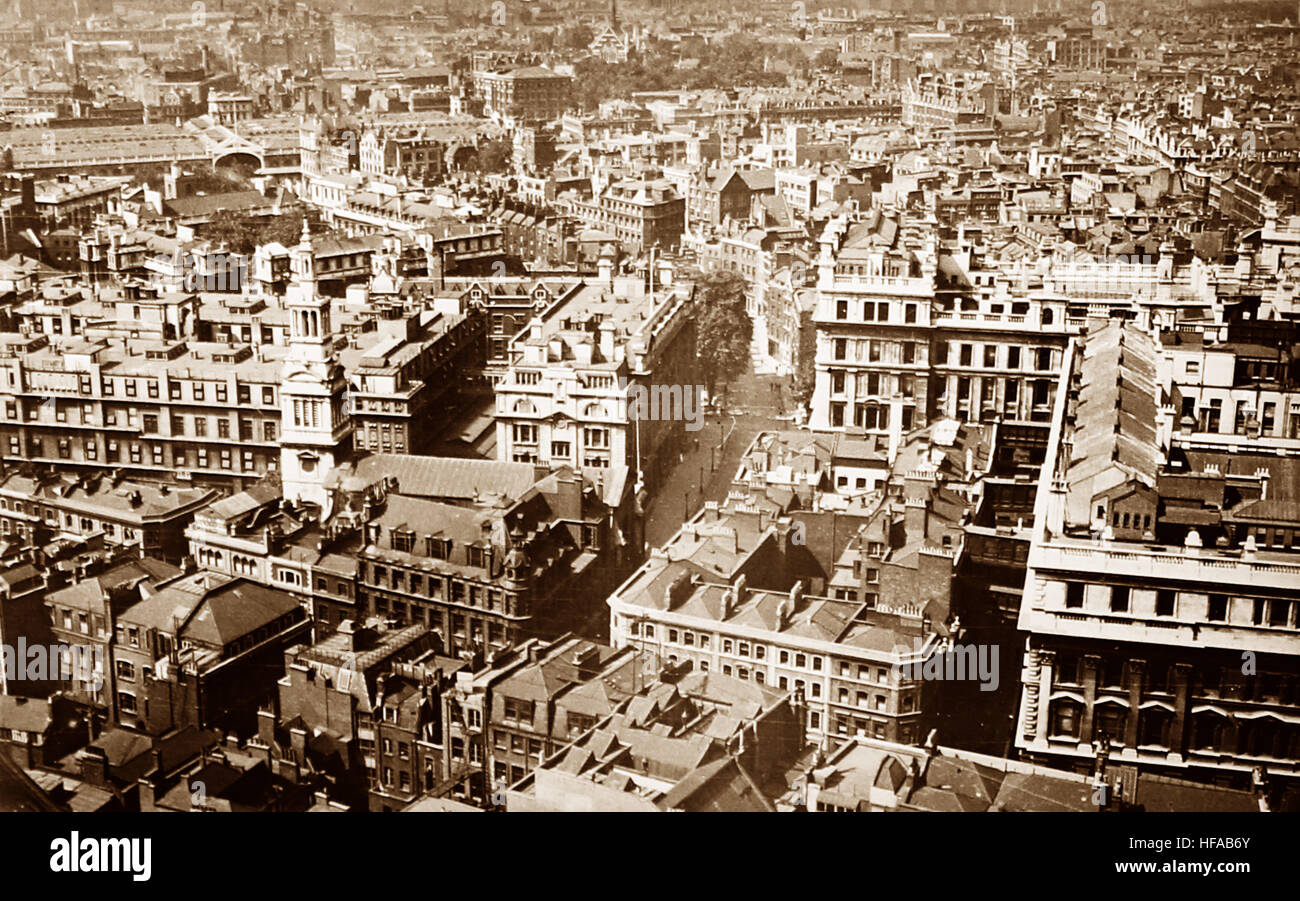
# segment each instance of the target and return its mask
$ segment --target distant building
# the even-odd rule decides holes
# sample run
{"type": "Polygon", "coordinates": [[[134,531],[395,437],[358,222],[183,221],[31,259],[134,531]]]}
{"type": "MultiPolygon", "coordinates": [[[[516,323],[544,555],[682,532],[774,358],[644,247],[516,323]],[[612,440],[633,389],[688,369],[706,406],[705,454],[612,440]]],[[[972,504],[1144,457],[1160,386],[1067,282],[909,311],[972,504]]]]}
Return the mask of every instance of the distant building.
{"type": "Polygon", "coordinates": [[[544,123],[559,119],[569,108],[572,78],[538,66],[532,66],[503,71],[473,71],[472,76],[474,89],[483,99],[485,113],[512,121],[544,123]]]}

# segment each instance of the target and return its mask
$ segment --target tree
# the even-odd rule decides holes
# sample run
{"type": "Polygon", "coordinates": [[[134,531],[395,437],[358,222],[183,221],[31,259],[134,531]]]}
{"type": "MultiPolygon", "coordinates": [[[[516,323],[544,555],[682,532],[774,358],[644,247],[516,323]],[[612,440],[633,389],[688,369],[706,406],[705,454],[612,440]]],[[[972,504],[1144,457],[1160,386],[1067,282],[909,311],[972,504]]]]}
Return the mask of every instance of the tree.
{"type": "Polygon", "coordinates": [[[811,399],[814,393],[816,372],[815,362],[816,352],[816,330],[810,319],[806,322],[801,315],[796,366],[792,388],[795,401],[800,405],[806,405],[811,399]]]}
{"type": "Polygon", "coordinates": [[[481,169],[485,172],[493,173],[506,171],[510,169],[513,155],[513,146],[511,141],[506,139],[494,139],[488,141],[480,151],[479,156],[481,169]]]}
{"type": "Polygon", "coordinates": [[[697,329],[697,353],[707,390],[712,397],[719,382],[727,383],[744,372],[750,360],[753,325],[746,308],[747,283],[739,273],[730,269],[718,269],[699,275],[695,280],[696,287],[693,312],[697,329]]]}
{"type": "MultiPolygon", "coordinates": [[[[298,213],[286,213],[273,217],[253,216],[233,210],[220,210],[215,213],[209,222],[200,228],[200,235],[216,244],[223,241],[232,253],[243,254],[252,254],[258,246],[277,242],[288,248],[297,245],[301,236],[303,215],[298,213]]],[[[314,228],[319,222],[319,213],[310,209],[305,216],[314,228]]]]}
{"type": "Polygon", "coordinates": [[[817,69],[839,69],[839,53],[833,49],[828,48],[821,51],[815,56],[813,66],[817,69]]]}

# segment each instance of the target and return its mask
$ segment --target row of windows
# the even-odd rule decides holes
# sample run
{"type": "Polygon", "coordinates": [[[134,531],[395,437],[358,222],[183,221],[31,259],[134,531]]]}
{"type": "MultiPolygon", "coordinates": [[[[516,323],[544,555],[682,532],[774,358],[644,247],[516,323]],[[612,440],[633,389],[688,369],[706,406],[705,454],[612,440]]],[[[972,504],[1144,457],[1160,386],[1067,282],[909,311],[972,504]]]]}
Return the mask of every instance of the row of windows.
{"type": "MultiPolygon", "coordinates": [[[[765,645],[744,640],[722,637],[718,646],[722,653],[742,657],[751,657],[756,660],[766,660],[767,649],[765,645]]],[[[778,648],[777,659],[779,664],[819,672],[823,670],[824,657],[778,648]]],[[[710,649],[712,638],[709,634],[666,627],[663,633],[669,643],[704,649],[710,649]]],[[[634,622],[629,624],[629,635],[651,639],[656,638],[655,624],[634,622]]]]}
{"type": "MultiPolygon", "coordinates": [[[[172,436],[182,436],[192,434],[198,437],[207,437],[209,433],[209,417],[202,415],[191,416],[192,427],[187,429],[187,417],[180,414],[173,414],[170,419],[172,436]]],[[[125,410],[125,426],[138,429],[145,434],[160,434],[160,417],[153,413],[140,414],[135,408],[125,410]]],[[[254,441],[258,433],[256,422],[250,419],[239,418],[239,440],[254,441]]],[[[216,418],[216,437],[227,439],[232,438],[232,423],[227,416],[221,415],[216,418]]],[[[261,434],[263,441],[272,442],[277,441],[278,421],[267,421],[262,422],[261,434]]],[[[79,425],[96,426],[95,415],[91,405],[83,405],[79,425]]],[[[115,427],[119,425],[119,410],[109,409],[103,412],[103,425],[115,427]]],[[[68,423],[68,408],[64,406],[55,406],[55,422],[68,423]]],[[[6,402],[6,418],[17,419],[17,411],[15,402],[6,402]]],[[[37,408],[27,410],[26,421],[35,421],[39,419],[37,408]]]]}
{"type": "MultiPolygon", "coordinates": [[[[485,647],[502,648],[508,644],[508,630],[505,624],[491,619],[471,617],[458,613],[450,613],[450,629],[454,644],[460,647],[485,647]]],[[[425,625],[437,632],[441,632],[443,625],[442,611],[437,608],[395,600],[390,603],[386,597],[378,595],[373,598],[373,614],[387,617],[391,613],[392,617],[405,624],[425,625]]],[[[367,601],[363,595],[363,604],[367,601]]]]}
{"type": "MultiPolygon", "coordinates": [[[[368,585],[380,589],[390,589],[408,594],[423,595],[433,600],[445,601],[484,609],[490,612],[507,612],[506,594],[500,589],[465,580],[411,571],[374,564],[369,569],[368,585]]],[[[486,570],[490,563],[491,551],[471,544],[467,549],[467,565],[486,570]]],[[[394,550],[409,553],[414,552],[414,533],[394,530],[389,537],[394,550]]],[[[451,542],[434,539],[427,543],[430,558],[448,560],[451,542]]],[[[363,564],[361,576],[365,580],[367,573],[363,564]]]]}
{"type": "MultiPolygon", "coordinates": [[[[167,466],[165,446],[161,444],[143,445],[131,442],[126,448],[126,455],[130,463],[140,465],[167,466]]],[[[189,448],[172,446],[171,466],[185,468],[193,465],[199,469],[210,469],[213,463],[208,448],[198,448],[191,457],[189,448]]],[[[276,468],[276,458],[244,449],[239,458],[242,464],[242,471],[249,472],[276,468]]],[[[106,441],[104,462],[123,462],[123,448],[118,441],[106,441]]],[[[91,438],[81,441],[82,459],[96,461],[100,459],[99,443],[91,438]]],[[[217,452],[220,469],[233,471],[236,451],[225,447],[217,452]]],[[[46,446],[42,438],[28,438],[27,455],[32,458],[44,458],[46,446]]],[[[58,459],[73,460],[73,445],[70,439],[59,438],[55,442],[58,459]]],[[[23,452],[22,443],[18,436],[9,436],[9,455],[21,456],[23,452]]]]}
{"type": "MultiPolygon", "coordinates": [[[[589,468],[608,468],[610,464],[610,456],[606,453],[587,452],[582,455],[582,466],[589,468]]],[[[518,463],[536,463],[542,461],[539,454],[536,450],[519,449],[512,452],[512,461],[518,463]]],[[[552,460],[562,462],[571,462],[570,452],[566,443],[560,442],[552,445],[552,460]]]]}
{"type": "MultiPolygon", "coordinates": [[[[1253,435],[1252,424],[1264,435],[1278,436],[1279,419],[1278,402],[1265,402],[1260,406],[1260,417],[1256,420],[1256,409],[1254,400],[1236,402],[1234,416],[1225,420],[1223,399],[1215,398],[1198,407],[1195,396],[1183,396],[1181,402],[1180,417],[1196,420],[1198,431],[1210,433],[1223,433],[1241,435],[1253,435]],[[1230,432],[1222,427],[1228,422],[1233,423],[1230,432]]],[[[1300,437],[1300,405],[1293,403],[1286,424],[1285,437],[1294,438],[1300,437]]]]}
{"type": "MultiPolygon", "coordinates": [[[[1017,345],[1006,346],[1005,360],[999,361],[1000,344],[982,344],[977,365],[976,344],[962,343],[957,346],[957,359],[955,364],[964,367],[980,366],[984,368],[1011,369],[1021,369],[1023,365],[1022,360],[1022,347],[1017,345]]],[[[1023,350],[1032,362],[1032,368],[1041,372],[1052,371],[1056,351],[1049,347],[1030,347],[1023,350]]],[[[940,342],[935,345],[935,363],[939,365],[950,364],[950,345],[946,342],[940,342]]],[[[1045,322],[1049,311],[1044,310],[1045,322]]]]}
{"type": "MultiPolygon", "coordinates": [[[[887,404],[865,403],[853,404],[853,424],[861,428],[882,430],[888,429],[890,420],[890,408],[887,404]]],[[[845,425],[847,404],[842,402],[832,402],[829,407],[832,427],[841,427],[845,425]]],[[[908,431],[912,428],[915,416],[915,406],[902,406],[901,411],[901,426],[904,432],[908,431]]]]}
{"type": "Polygon", "coordinates": [[[103,617],[62,607],[51,606],[50,613],[51,623],[57,627],[61,623],[64,630],[71,631],[75,630],[87,635],[91,634],[93,629],[94,634],[101,637],[106,637],[107,633],[106,622],[103,617]]]}
{"type": "Polygon", "coordinates": [[[852,340],[850,348],[850,338],[834,338],[832,344],[833,356],[835,360],[845,361],[898,363],[909,365],[917,362],[916,343],[910,341],[898,342],[886,342],[874,339],[864,340],[852,340]],[[891,348],[888,359],[883,359],[885,347],[891,348]],[[893,347],[898,349],[897,355],[892,351],[893,347]]]}
{"type": "Polygon", "coordinates": [[[905,398],[915,397],[915,378],[908,374],[895,375],[887,373],[873,372],[864,372],[856,373],[856,378],[850,381],[846,372],[832,370],[830,374],[831,378],[831,392],[836,395],[845,394],[848,384],[854,384],[856,389],[854,393],[858,396],[885,397],[900,394],[905,398]]]}
{"type": "MultiPolygon", "coordinates": [[[[1277,598],[1252,598],[1250,624],[1282,628],[1300,626],[1300,602],[1277,598]]],[[[1183,593],[1172,589],[1157,589],[1154,612],[1157,617],[1177,617],[1183,593]]],[[[1132,589],[1127,586],[1093,586],[1094,591],[1109,591],[1108,606],[1110,612],[1132,612],[1132,589]]],[[[1222,593],[1210,593],[1206,602],[1206,619],[1211,622],[1228,622],[1230,596],[1222,593]]],[[[1084,605],[1086,583],[1067,581],[1065,603],[1066,609],[1081,609],[1084,605]]],[[[1194,598],[1198,611],[1201,595],[1189,596],[1189,602],[1194,598]]]]}
{"type": "MultiPolygon", "coordinates": [[[[496,750],[522,755],[527,755],[540,761],[545,753],[545,744],[541,739],[527,738],[521,735],[507,733],[497,729],[494,733],[494,746],[496,750]]],[[[569,734],[574,735],[572,728],[569,734]]],[[[575,734],[581,735],[582,731],[575,734]]]]}
{"type": "MultiPolygon", "coordinates": [[[[610,446],[610,430],[606,428],[587,427],[582,429],[583,435],[583,448],[590,450],[608,450],[610,446]]],[[[534,445],[538,444],[538,429],[536,425],[530,424],[517,423],[512,425],[512,440],[514,444],[534,445]]],[[[563,442],[567,448],[568,442],[563,442]]]]}
{"type": "MultiPolygon", "coordinates": [[[[1300,727],[1266,716],[1251,720],[1234,721],[1218,713],[1208,711],[1190,716],[1190,731],[1184,739],[1173,734],[1174,713],[1160,708],[1147,708],[1137,712],[1136,743],[1140,749],[1181,750],[1184,746],[1194,751],[1292,759],[1300,755],[1300,727]]],[[[1119,747],[1125,747],[1128,740],[1131,711],[1117,704],[1104,703],[1094,706],[1091,736],[1083,736],[1083,705],[1067,698],[1052,703],[1050,722],[1050,739],[1076,741],[1083,739],[1098,740],[1103,736],[1119,747]]]]}
{"type": "MultiPolygon", "coordinates": [[[[864,719],[840,714],[836,714],[833,718],[835,733],[842,735],[855,734],[861,736],[868,736],[881,739],[885,738],[887,725],[885,721],[877,719],[864,719]]],[[[904,725],[900,732],[900,740],[909,743],[912,739],[912,729],[911,725],[904,725]]]]}
{"type": "MultiPolygon", "coordinates": [[[[247,407],[252,404],[253,390],[251,385],[236,384],[236,402],[247,407]]],[[[191,399],[197,402],[204,402],[208,399],[207,384],[203,382],[191,382],[190,386],[191,390],[191,399]]],[[[220,403],[229,402],[229,392],[228,385],[224,383],[216,383],[213,387],[213,398],[220,403]]],[[[124,394],[128,397],[138,397],[138,380],[130,377],[121,379],[124,394]]],[[[261,386],[261,401],[264,406],[274,406],[276,402],[276,389],[271,386],[261,386]]],[[[183,400],[182,381],[168,381],[168,399],[175,401],[183,400]]],[[[159,382],[154,380],[145,380],[145,396],[157,400],[160,396],[159,382]]],[[[101,382],[103,396],[115,396],[115,378],[104,377],[101,382]]],[[[81,385],[82,393],[89,393],[89,376],[82,376],[81,385]]]]}
{"type": "MultiPolygon", "coordinates": [[[[1188,670],[1189,692],[1195,696],[1289,704],[1300,702],[1300,678],[1274,672],[1259,672],[1248,676],[1242,673],[1240,666],[1223,666],[1212,664],[1200,664],[1188,670]]],[[[1140,664],[1118,657],[1103,657],[1095,659],[1096,684],[1103,689],[1126,691],[1129,683],[1141,678],[1143,692],[1172,695],[1175,687],[1175,667],[1165,662],[1144,662],[1140,664]]],[[[1053,684],[1082,686],[1090,677],[1084,663],[1085,655],[1078,652],[1062,650],[1056,652],[1053,673],[1053,684]]]]}
{"type": "MultiPolygon", "coordinates": [[[[410,746],[408,742],[402,741],[396,742],[396,751],[399,759],[405,761],[410,759],[410,746]]],[[[391,739],[385,738],[382,741],[382,752],[384,756],[391,757],[394,753],[394,743],[391,739]]],[[[392,708],[386,708],[387,711],[392,708]]]]}

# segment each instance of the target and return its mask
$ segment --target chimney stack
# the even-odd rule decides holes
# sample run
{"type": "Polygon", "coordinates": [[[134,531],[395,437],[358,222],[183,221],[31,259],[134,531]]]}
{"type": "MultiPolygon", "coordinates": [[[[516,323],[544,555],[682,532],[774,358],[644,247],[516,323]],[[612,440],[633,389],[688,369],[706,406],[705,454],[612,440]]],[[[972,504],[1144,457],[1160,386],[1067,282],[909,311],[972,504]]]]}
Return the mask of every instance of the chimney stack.
{"type": "Polygon", "coordinates": [[[598,327],[599,343],[599,349],[603,362],[612,362],[615,355],[615,329],[613,323],[607,320],[601,322],[598,327]]]}

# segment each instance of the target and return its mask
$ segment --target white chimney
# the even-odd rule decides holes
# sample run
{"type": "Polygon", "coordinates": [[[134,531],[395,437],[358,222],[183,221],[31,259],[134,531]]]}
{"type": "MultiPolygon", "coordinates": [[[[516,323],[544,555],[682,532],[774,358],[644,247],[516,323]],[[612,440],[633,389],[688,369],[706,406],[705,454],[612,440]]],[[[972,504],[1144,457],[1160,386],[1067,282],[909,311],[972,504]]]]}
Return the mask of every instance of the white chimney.
{"type": "Polygon", "coordinates": [[[613,361],[615,352],[615,329],[613,323],[607,320],[600,323],[598,328],[600,353],[604,362],[609,362],[613,361]]]}

